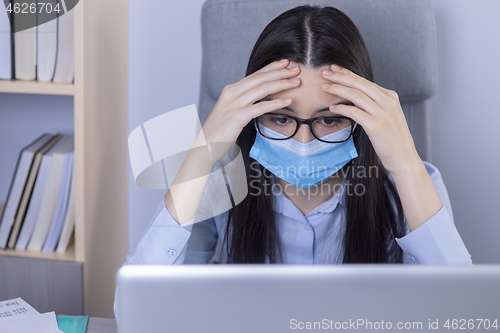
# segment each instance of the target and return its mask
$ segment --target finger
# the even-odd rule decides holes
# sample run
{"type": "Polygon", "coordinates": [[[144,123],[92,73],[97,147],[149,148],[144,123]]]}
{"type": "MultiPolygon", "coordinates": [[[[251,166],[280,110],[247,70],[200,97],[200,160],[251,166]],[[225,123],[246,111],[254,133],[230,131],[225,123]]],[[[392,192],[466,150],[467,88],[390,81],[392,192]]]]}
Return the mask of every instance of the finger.
{"type": "Polygon", "coordinates": [[[268,101],[262,101],[252,105],[242,110],[245,114],[252,118],[256,118],[263,114],[281,109],[286,106],[290,105],[293,99],[289,98],[284,98],[282,99],[275,99],[268,101]]]}
{"type": "Polygon", "coordinates": [[[288,79],[282,79],[268,82],[264,82],[257,86],[253,87],[238,98],[236,102],[240,107],[244,107],[257,101],[259,101],[267,96],[289,89],[295,88],[300,85],[300,79],[296,78],[292,78],[288,79]]]}
{"type": "Polygon", "coordinates": [[[286,68],[288,66],[289,62],[289,60],[288,59],[284,59],[284,62],[275,61],[270,63],[267,65],[251,74],[250,74],[243,79],[243,80],[250,77],[253,77],[261,73],[263,73],[278,69],[286,68]]]}
{"type": "Polygon", "coordinates": [[[361,76],[360,76],[346,68],[342,68],[339,70],[332,66],[333,73],[330,75],[326,75],[324,70],[321,75],[326,79],[333,82],[342,84],[350,87],[355,88],[365,93],[369,97],[380,105],[384,107],[389,107],[391,102],[392,96],[387,93],[384,88],[380,87],[375,83],[361,76]]]}
{"type": "Polygon", "coordinates": [[[243,82],[245,82],[252,79],[260,74],[267,72],[274,71],[272,70],[282,69],[287,67],[289,63],[289,59],[281,59],[284,60],[283,62],[277,61],[272,62],[260,69],[248,75],[242,79],[238,82],[234,83],[233,86],[238,85],[243,82]]]}
{"type": "Polygon", "coordinates": [[[331,68],[334,72],[337,71],[347,73],[349,73],[357,77],[359,77],[366,80],[376,87],[382,90],[386,90],[386,89],[371,81],[359,75],[344,67],[340,67],[335,65],[332,65],[331,68]]]}
{"type": "MultiPolygon", "coordinates": [[[[279,80],[291,78],[298,75],[300,72],[300,67],[296,66],[293,68],[282,68],[260,73],[252,77],[248,77],[244,79],[233,85],[235,95],[242,95],[256,87],[261,86],[261,88],[266,88],[262,84],[266,82],[278,81],[279,80]]],[[[272,93],[270,92],[257,98],[250,102],[256,101],[258,98],[262,98],[272,93]]]]}
{"type": "Polygon", "coordinates": [[[376,86],[387,95],[392,98],[398,101],[399,103],[399,97],[397,93],[393,90],[388,89],[378,86],[376,86]]]}
{"type": "Polygon", "coordinates": [[[378,114],[383,111],[378,104],[370,98],[363,92],[355,88],[348,87],[341,84],[333,83],[325,83],[322,87],[324,91],[340,97],[342,97],[350,101],[355,105],[369,113],[373,115],[378,114]]]}
{"type": "Polygon", "coordinates": [[[330,111],[334,112],[335,114],[339,114],[353,120],[357,123],[364,128],[367,128],[373,121],[373,116],[354,106],[347,105],[341,104],[336,105],[330,105],[330,111]]]}

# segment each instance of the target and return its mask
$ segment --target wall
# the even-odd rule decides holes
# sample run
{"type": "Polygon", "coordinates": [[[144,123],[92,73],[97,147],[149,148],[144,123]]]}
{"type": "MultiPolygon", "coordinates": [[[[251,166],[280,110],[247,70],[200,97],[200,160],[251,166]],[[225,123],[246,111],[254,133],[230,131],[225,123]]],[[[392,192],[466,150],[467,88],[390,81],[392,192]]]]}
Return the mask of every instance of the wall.
{"type": "Polygon", "coordinates": [[[493,0],[472,1],[468,0],[433,0],[438,33],[439,63],[439,83],[435,96],[431,99],[432,115],[432,133],[433,163],[440,169],[449,193],[456,225],[474,261],[480,263],[500,263],[500,219],[496,209],[500,199],[500,173],[496,170],[500,162],[500,151],[496,135],[500,121],[500,106],[498,102],[498,80],[500,76],[500,44],[498,39],[500,2],[493,0]]]}
{"type": "MultiPolygon", "coordinates": [[[[433,0],[436,13],[439,49],[439,86],[431,102],[432,112],[432,129],[433,163],[439,168],[449,191],[457,227],[475,263],[499,263],[500,243],[495,241],[500,237],[500,222],[495,208],[499,198],[500,175],[494,171],[500,160],[500,150],[493,140],[493,133],[500,120],[500,107],[496,104],[497,82],[500,75],[500,44],[494,32],[500,30],[500,21],[495,20],[496,13],[500,12],[500,2],[493,0],[472,1],[468,0],[433,0]]],[[[148,1],[148,5],[154,2],[155,10],[138,0],[129,0],[130,9],[129,118],[129,132],[145,121],[167,111],[198,102],[201,58],[200,19],[202,0],[181,1],[148,1]]],[[[133,251],[139,237],[165,192],[158,190],[145,190],[136,186],[129,168],[129,251],[133,251]]]]}
{"type": "MultiPolygon", "coordinates": [[[[202,0],[178,1],[153,1],[129,0],[129,133],[144,122],[168,111],[192,104],[198,104],[199,86],[201,75],[201,43],[200,20],[202,0]]],[[[133,251],[142,232],[158,204],[165,194],[165,190],[147,190],[139,187],[135,184],[129,162],[129,252],[133,251]]]]}

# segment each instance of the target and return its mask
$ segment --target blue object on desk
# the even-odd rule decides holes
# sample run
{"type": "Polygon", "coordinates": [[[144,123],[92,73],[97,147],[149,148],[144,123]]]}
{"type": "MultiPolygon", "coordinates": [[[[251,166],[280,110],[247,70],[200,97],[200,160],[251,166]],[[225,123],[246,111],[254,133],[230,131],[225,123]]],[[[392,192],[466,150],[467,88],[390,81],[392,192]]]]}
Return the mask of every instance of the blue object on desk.
{"type": "Polygon", "coordinates": [[[85,333],[87,328],[88,316],[56,316],[58,328],[65,333],[85,333]]]}

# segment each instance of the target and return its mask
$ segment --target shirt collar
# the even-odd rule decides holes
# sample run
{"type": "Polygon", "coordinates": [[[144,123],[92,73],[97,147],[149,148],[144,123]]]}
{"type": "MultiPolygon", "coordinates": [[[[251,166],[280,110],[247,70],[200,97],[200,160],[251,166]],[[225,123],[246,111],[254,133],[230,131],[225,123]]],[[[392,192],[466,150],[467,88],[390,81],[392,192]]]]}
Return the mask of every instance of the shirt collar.
{"type": "MultiPolygon", "coordinates": [[[[273,204],[273,208],[276,212],[293,217],[295,217],[287,215],[291,212],[298,209],[293,202],[282,193],[277,189],[279,188],[274,188],[275,184],[275,177],[273,174],[271,177],[271,192],[273,196],[274,203],[273,204]]],[[[326,201],[322,203],[316,207],[310,212],[306,215],[311,215],[317,213],[331,213],[339,204],[344,206],[345,188],[346,182],[346,178],[344,177],[341,187],[336,191],[335,195],[326,201]]]]}

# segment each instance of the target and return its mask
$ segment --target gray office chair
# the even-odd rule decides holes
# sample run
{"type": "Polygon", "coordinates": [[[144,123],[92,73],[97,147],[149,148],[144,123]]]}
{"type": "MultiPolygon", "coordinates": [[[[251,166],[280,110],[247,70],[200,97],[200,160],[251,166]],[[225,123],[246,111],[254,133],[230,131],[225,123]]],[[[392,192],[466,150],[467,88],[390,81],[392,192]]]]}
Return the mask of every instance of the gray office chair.
{"type": "Polygon", "coordinates": [[[397,92],[418,152],[422,159],[431,162],[429,111],[428,100],[433,95],[437,82],[437,59],[436,32],[434,14],[430,0],[325,0],[321,1],[287,0],[207,0],[203,5],[201,18],[202,32],[202,71],[199,103],[198,107],[201,123],[205,122],[225,86],[238,81],[244,78],[249,57],[255,42],[262,31],[269,22],[284,11],[303,4],[326,5],[336,7],[348,15],[358,27],[367,46],[373,66],[375,82],[383,87],[397,92]]]}

